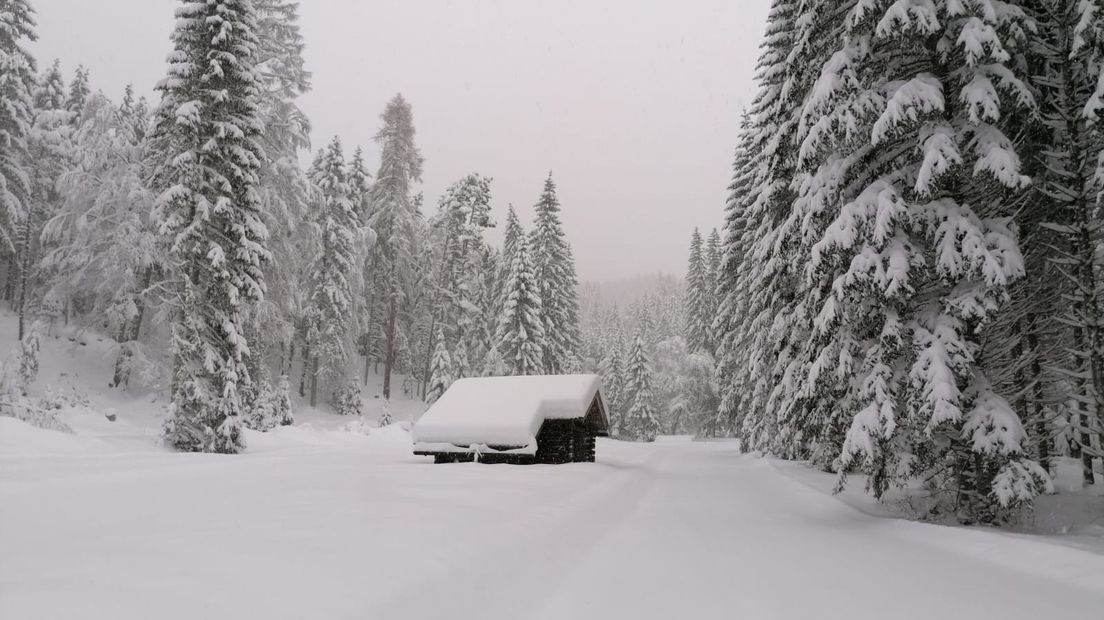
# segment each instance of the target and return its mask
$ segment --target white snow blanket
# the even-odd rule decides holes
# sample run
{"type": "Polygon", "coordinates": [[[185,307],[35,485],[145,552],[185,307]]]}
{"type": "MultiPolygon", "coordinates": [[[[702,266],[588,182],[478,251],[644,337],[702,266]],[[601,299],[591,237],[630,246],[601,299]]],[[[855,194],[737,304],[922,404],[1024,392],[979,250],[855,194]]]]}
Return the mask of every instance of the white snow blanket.
{"type": "Polygon", "coordinates": [[[416,451],[453,451],[475,446],[488,452],[487,446],[510,446],[516,451],[532,453],[536,448],[536,435],[545,419],[577,418],[584,415],[600,389],[600,377],[594,374],[554,375],[468,378],[457,380],[416,423],[412,431],[416,451]]]}

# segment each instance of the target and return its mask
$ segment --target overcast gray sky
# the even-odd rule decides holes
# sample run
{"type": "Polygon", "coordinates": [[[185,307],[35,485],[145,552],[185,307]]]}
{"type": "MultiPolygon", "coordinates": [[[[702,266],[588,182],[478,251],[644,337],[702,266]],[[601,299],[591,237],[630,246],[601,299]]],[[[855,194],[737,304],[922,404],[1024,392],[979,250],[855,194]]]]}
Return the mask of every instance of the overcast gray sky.
{"type": "MultiPolygon", "coordinates": [[[[491,176],[495,210],[501,223],[508,203],[514,203],[526,225],[549,169],[557,182],[567,234],[574,247],[581,279],[602,280],[660,271],[682,273],[691,229],[719,227],[740,110],[754,94],[753,73],[770,0],[439,0],[301,0],[301,16],[308,68],[314,72],[314,89],[301,103],[313,121],[315,147],[340,134],[348,150],[363,143],[373,168],[377,160],[373,138],[385,102],[399,91],[412,103],[419,145],[426,159],[423,191],[432,208],[445,186],[472,170],[491,176]]],[[[78,62],[91,68],[93,85],[115,99],[128,81],[147,95],[164,73],[176,0],[32,0],[38,14],[40,41],[31,47],[41,64],[60,57],[67,79],[78,62]]]]}

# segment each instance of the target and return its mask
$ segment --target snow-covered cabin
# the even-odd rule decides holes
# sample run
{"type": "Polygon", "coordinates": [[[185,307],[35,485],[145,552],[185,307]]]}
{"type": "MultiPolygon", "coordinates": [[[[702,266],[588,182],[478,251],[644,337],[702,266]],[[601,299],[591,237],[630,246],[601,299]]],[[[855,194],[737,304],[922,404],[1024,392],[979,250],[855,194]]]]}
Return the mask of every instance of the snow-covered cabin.
{"type": "Polygon", "coordinates": [[[453,383],[413,426],[414,453],[420,455],[433,455],[436,463],[472,461],[524,464],[543,463],[594,462],[595,438],[608,432],[608,419],[598,374],[577,374],[471,378],[461,379],[453,383]]]}

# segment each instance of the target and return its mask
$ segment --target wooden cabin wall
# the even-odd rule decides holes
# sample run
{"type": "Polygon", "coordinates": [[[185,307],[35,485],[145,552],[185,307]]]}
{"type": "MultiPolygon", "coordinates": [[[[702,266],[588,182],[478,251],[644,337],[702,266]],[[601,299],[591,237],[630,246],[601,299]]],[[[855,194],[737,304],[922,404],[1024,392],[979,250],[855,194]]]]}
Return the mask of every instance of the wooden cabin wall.
{"type": "Polygon", "coordinates": [[[573,440],[574,434],[575,420],[546,420],[542,425],[537,437],[538,447],[536,457],[536,462],[540,463],[557,464],[573,462],[574,458],[573,440]]]}

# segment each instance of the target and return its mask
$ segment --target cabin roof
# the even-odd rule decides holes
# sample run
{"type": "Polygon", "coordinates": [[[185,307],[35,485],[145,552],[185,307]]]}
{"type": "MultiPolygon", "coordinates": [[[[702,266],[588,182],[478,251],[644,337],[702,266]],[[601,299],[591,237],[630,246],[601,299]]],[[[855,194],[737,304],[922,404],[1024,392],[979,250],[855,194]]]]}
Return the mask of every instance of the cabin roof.
{"type": "Polygon", "coordinates": [[[601,394],[599,375],[593,374],[467,378],[458,380],[417,421],[412,431],[415,444],[442,444],[529,447],[535,449],[536,436],[545,420],[583,418],[594,400],[601,394]]]}

